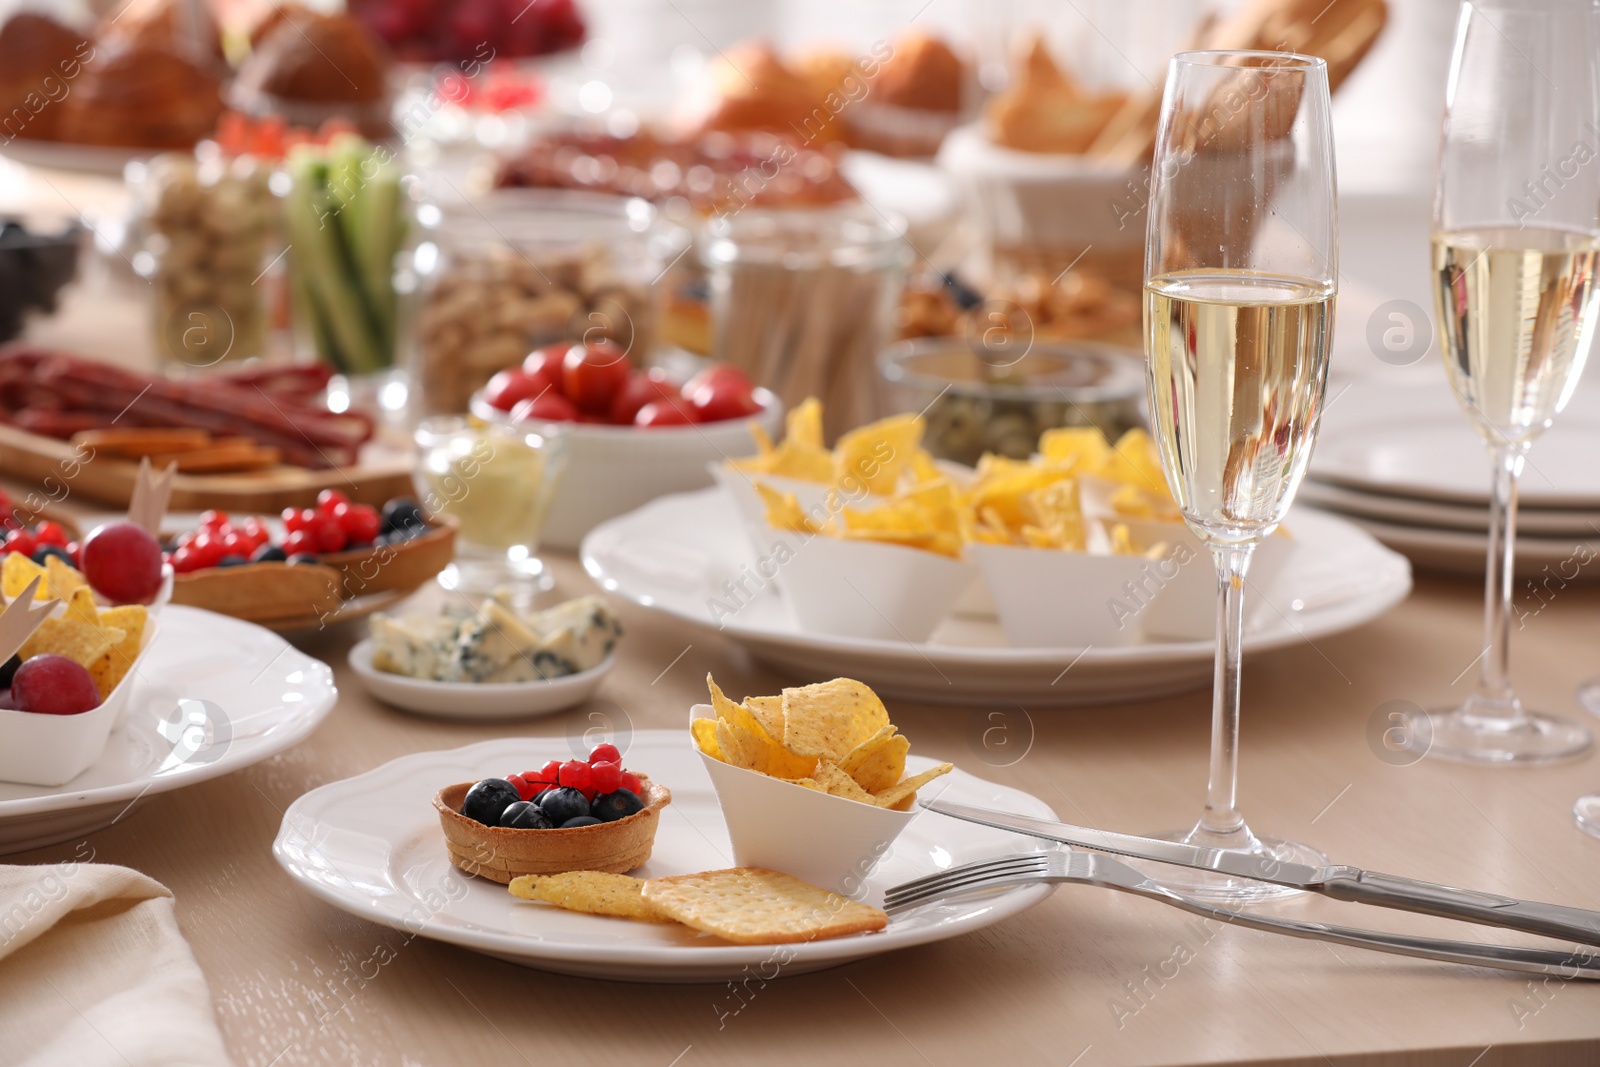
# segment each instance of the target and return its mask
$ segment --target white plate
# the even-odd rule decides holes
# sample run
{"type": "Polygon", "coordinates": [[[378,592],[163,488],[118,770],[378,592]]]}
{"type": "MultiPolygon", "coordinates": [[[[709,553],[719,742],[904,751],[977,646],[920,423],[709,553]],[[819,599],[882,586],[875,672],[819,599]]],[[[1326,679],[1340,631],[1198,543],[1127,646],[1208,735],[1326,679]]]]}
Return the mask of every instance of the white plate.
{"type": "MultiPolygon", "coordinates": [[[[1394,524],[1352,516],[1351,521],[1358,524],[1375,538],[1411,559],[1418,567],[1452,573],[1472,575],[1482,579],[1487,565],[1487,532],[1441,530],[1394,524]]],[[[1580,538],[1524,537],[1519,532],[1516,548],[1515,575],[1520,578],[1554,576],[1564,580],[1593,580],[1600,577],[1600,570],[1590,562],[1600,555],[1600,537],[1580,538]]],[[[1523,597],[1523,591],[1518,588],[1513,595],[1523,597]]]]}
{"type": "Polygon", "coordinates": [[[113,147],[28,139],[20,137],[0,142],[0,155],[25,165],[91,174],[105,175],[121,178],[127,163],[137,160],[147,160],[161,153],[162,149],[113,147]]]}
{"type": "Polygon", "coordinates": [[[615,651],[588,671],[549,680],[512,683],[451,683],[411,678],[375,669],[372,665],[372,639],[366,637],[349,650],[348,662],[370,694],[379,700],[399,708],[441,718],[489,720],[524,718],[552,714],[587,701],[615,665],[615,651]]]}
{"type": "Polygon", "coordinates": [[[158,633],[138,661],[127,708],[99,760],[63,787],[45,788],[0,783],[0,853],[14,853],[76,838],[115,822],[140,799],[240,770],[286,749],[307,737],[333,707],[337,696],[330,667],[289,646],[281,637],[250,623],[188,607],[166,605],[158,633]]]}
{"type": "MultiPolygon", "coordinates": [[[[996,620],[949,618],[926,644],[849,638],[802,632],[769,578],[764,579],[728,495],[715,489],[664,497],[630,514],[601,524],[585,539],[581,556],[587,571],[607,590],[696,625],[720,630],[759,659],[808,682],[848,674],[889,697],[968,705],[1064,706],[1147,699],[1209,684],[1212,675],[1213,641],[1146,643],[1090,649],[1010,648],[996,620]]],[[[1295,549],[1285,564],[1273,598],[1258,596],[1244,642],[1246,655],[1346,630],[1370,621],[1403,599],[1410,590],[1410,564],[1347,521],[1313,511],[1295,508],[1285,525],[1294,532],[1295,549]]]]}
{"type": "MultiPolygon", "coordinates": [[[[316,788],[289,806],[274,846],[274,855],[291,877],[323,900],[371,922],[476,950],[522,965],[581,976],[655,982],[711,982],[774,968],[783,975],[804,973],[876,954],[969,933],[1022,911],[1050,895],[1050,886],[1035,885],[923,908],[895,917],[883,932],[789,946],[734,946],[680,927],[577,914],[517,900],[502,885],[466,875],[449,864],[432,796],[441,786],[540,765],[561,746],[558,738],[505,738],[455,749],[407,755],[362,775],[316,788]]],[[[673,802],[663,810],[651,861],[634,873],[646,877],[733,867],[726,827],[709,778],[685,730],[636,731],[623,754],[626,763],[670,787],[673,802]]],[[[912,819],[867,881],[866,900],[878,905],[887,887],[975,859],[1036,850],[1041,842],[924,812],[912,819]]],[[[1052,819],[1048,805],[1025,793],[976,778],[958,769],[925,789],[926,794],[1052,819]]],[[[919,771],[935,761],[912,756],[907,770],[919,771]]]]}
{"type": "MultiPolygon", "coordinates": [[[[1488,519],[1488,504],[1459,504],[1370,492],[1308,478],[1301,486],[1297,499],[1312,505],[1345,514],[1359,521],[1367,519],[1404,526],[1437,528],[1486,534],[1488,519]]],[[[1571,538],[1600,537],[1600,511],[1544,509],[1523,506],[1519,503],[1517,520],[1519,533],[1548,538],[1571,538]]]]}
{"type": "MultiPolygon", "coordinates": [[[[1310,467],[1310,477],[1372,491],[1487,506],[1491,465],[1487,448],[1457,404],[1448,384],[1441,380],[1436,385],[1399,385],[1357,380],[1330,399],[1310,467]]],[[[1600,509],[1600,389],[1580,388],[1552,428],[1533,442],[1520,487],[1520,504],[1539,508],[1600,509]]]]}

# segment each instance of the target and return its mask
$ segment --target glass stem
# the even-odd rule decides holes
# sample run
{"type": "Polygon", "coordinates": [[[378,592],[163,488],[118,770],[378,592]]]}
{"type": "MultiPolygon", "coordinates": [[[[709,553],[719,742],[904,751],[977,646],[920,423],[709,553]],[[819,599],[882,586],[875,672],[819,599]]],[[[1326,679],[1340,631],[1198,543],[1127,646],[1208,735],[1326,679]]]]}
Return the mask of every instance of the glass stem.
{"type": "Polygon", "coordinates": [[[1509,678],[1509,653],[1518,485],[1526,454],[1522,446],[1507,444],[1492,449],[1494,459],[1486,572],[1484,641],[1474,713],[1482,716],[1515,720],[1523,717],[1523,711],[1513,692],[1509,678]]]}
{"type": "Polygon", "coordinates": [[[1245,576],[1256,544],[1252,543],[1211,546],[1218,580],[1218,637],[1215,656],[1211,748],[1206,807],[1196,831],[1217,841],[1207,842],[1219,847],[1244,847],[1250,843],[1250,834],[1237,807],[1237,785],[1244,586],[1245,576]]]}

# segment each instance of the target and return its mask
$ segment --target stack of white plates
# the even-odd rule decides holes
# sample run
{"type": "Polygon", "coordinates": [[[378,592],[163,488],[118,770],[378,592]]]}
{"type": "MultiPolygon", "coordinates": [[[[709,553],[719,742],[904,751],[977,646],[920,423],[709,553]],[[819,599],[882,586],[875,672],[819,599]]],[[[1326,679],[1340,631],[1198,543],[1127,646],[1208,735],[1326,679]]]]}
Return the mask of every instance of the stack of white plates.
{"type": "MultiPolygon", "coordinates": [[[[1346,516],[1420,567],[1482,575],[1486,562],[1491,460],[1488,449],[1455,400],[1450,387],[1442,380],[1431,384],[1398,385],[1366,380],[1330,388],[1320,438],[1298,500],[1346,516]]],[[[1553,575],[1564,581],[1600,577],[1600,389],[1581,388],[1553,428],[1534,441],[1520,481],[1516,574],[1526,578],[1553,575]]]]}

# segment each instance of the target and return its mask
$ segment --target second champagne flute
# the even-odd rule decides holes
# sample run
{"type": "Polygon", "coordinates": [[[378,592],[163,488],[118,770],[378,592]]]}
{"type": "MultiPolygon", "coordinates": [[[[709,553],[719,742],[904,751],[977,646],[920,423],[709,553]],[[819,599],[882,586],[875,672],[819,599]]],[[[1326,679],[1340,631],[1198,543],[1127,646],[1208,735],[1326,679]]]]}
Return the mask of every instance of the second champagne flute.
{"type": "MultiPolygon", "coordinates": [[[[1337,276],[1335,177],[1326,65],[1318,58],[1276,52],[1188,52],[1173,56],[1167,79],[1154,159],[1147,240],[1144,317],[1151,424],[1167,481],[1191,531],[1211,550],[1218,578],[1218,624],[1209,782],[1205,810],[1192,829],[1167,835],[1199,846],[1265,853],[1283,861],[1320,864],[1325,858],[1305,845],[1253,833],[1237,807],[1237,774],[1243,602],[1252,552],[1280,524],[1306,469],[1323,406],[1337,276]]],[[[1192,872],[1174,872],[1161,880],[1207,898],[1239,902],[1292,893],[1282,887],[1192,872]]]]}
{"type": "Polygon", "coordinates": [[[1548,428],[1573,394],[1594,337],[1595,271],[1600,262],[1600,164],[1594,161],[1595,136],[1600,132],[1600,9],[1593,0],[1472,0],[1462,5],[1448,85],[1434,205],[1433,271],[1445,366],[1456,398],[1491,452],[1492,480],[1486,585],[1485,631],[1476,690],[1460,706],[1430,712],[1428,729],[1406,731],[1433,758],[1502,765],[1539,763],[1576,756],[1591,746],[1591,734],[1583,725],[1524,709],[1509,681],[1509,647],[1515,548],[1517,485],[1534,439],[1548,428]]]}

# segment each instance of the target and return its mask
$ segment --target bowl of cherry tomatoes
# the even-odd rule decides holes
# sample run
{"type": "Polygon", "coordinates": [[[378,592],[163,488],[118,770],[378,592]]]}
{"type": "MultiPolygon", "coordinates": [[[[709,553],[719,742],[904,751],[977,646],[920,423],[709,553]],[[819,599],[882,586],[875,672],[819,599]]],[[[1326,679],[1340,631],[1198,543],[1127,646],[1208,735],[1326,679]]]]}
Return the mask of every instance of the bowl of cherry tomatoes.
{"type": "Polygon", "coordinates": [[[542,538],[545,546],[576,550],[584,535],[599,522],[635,509],[662,495],[710,486],[709,461],[752,455],[758,450],[752,424],[773,435],[783,416],[783,404],[772,392],[754,385],[740,370],[725,364],[712,364],[681,384],[660,370],[632,367],[624,350],[609,341],[549,345],[532,352],[521,365],[498,373],[471,401],[472,413],[488,421],[524,424],[564,436],[567,444],[566,468],[553,499],[542,538]]]}

